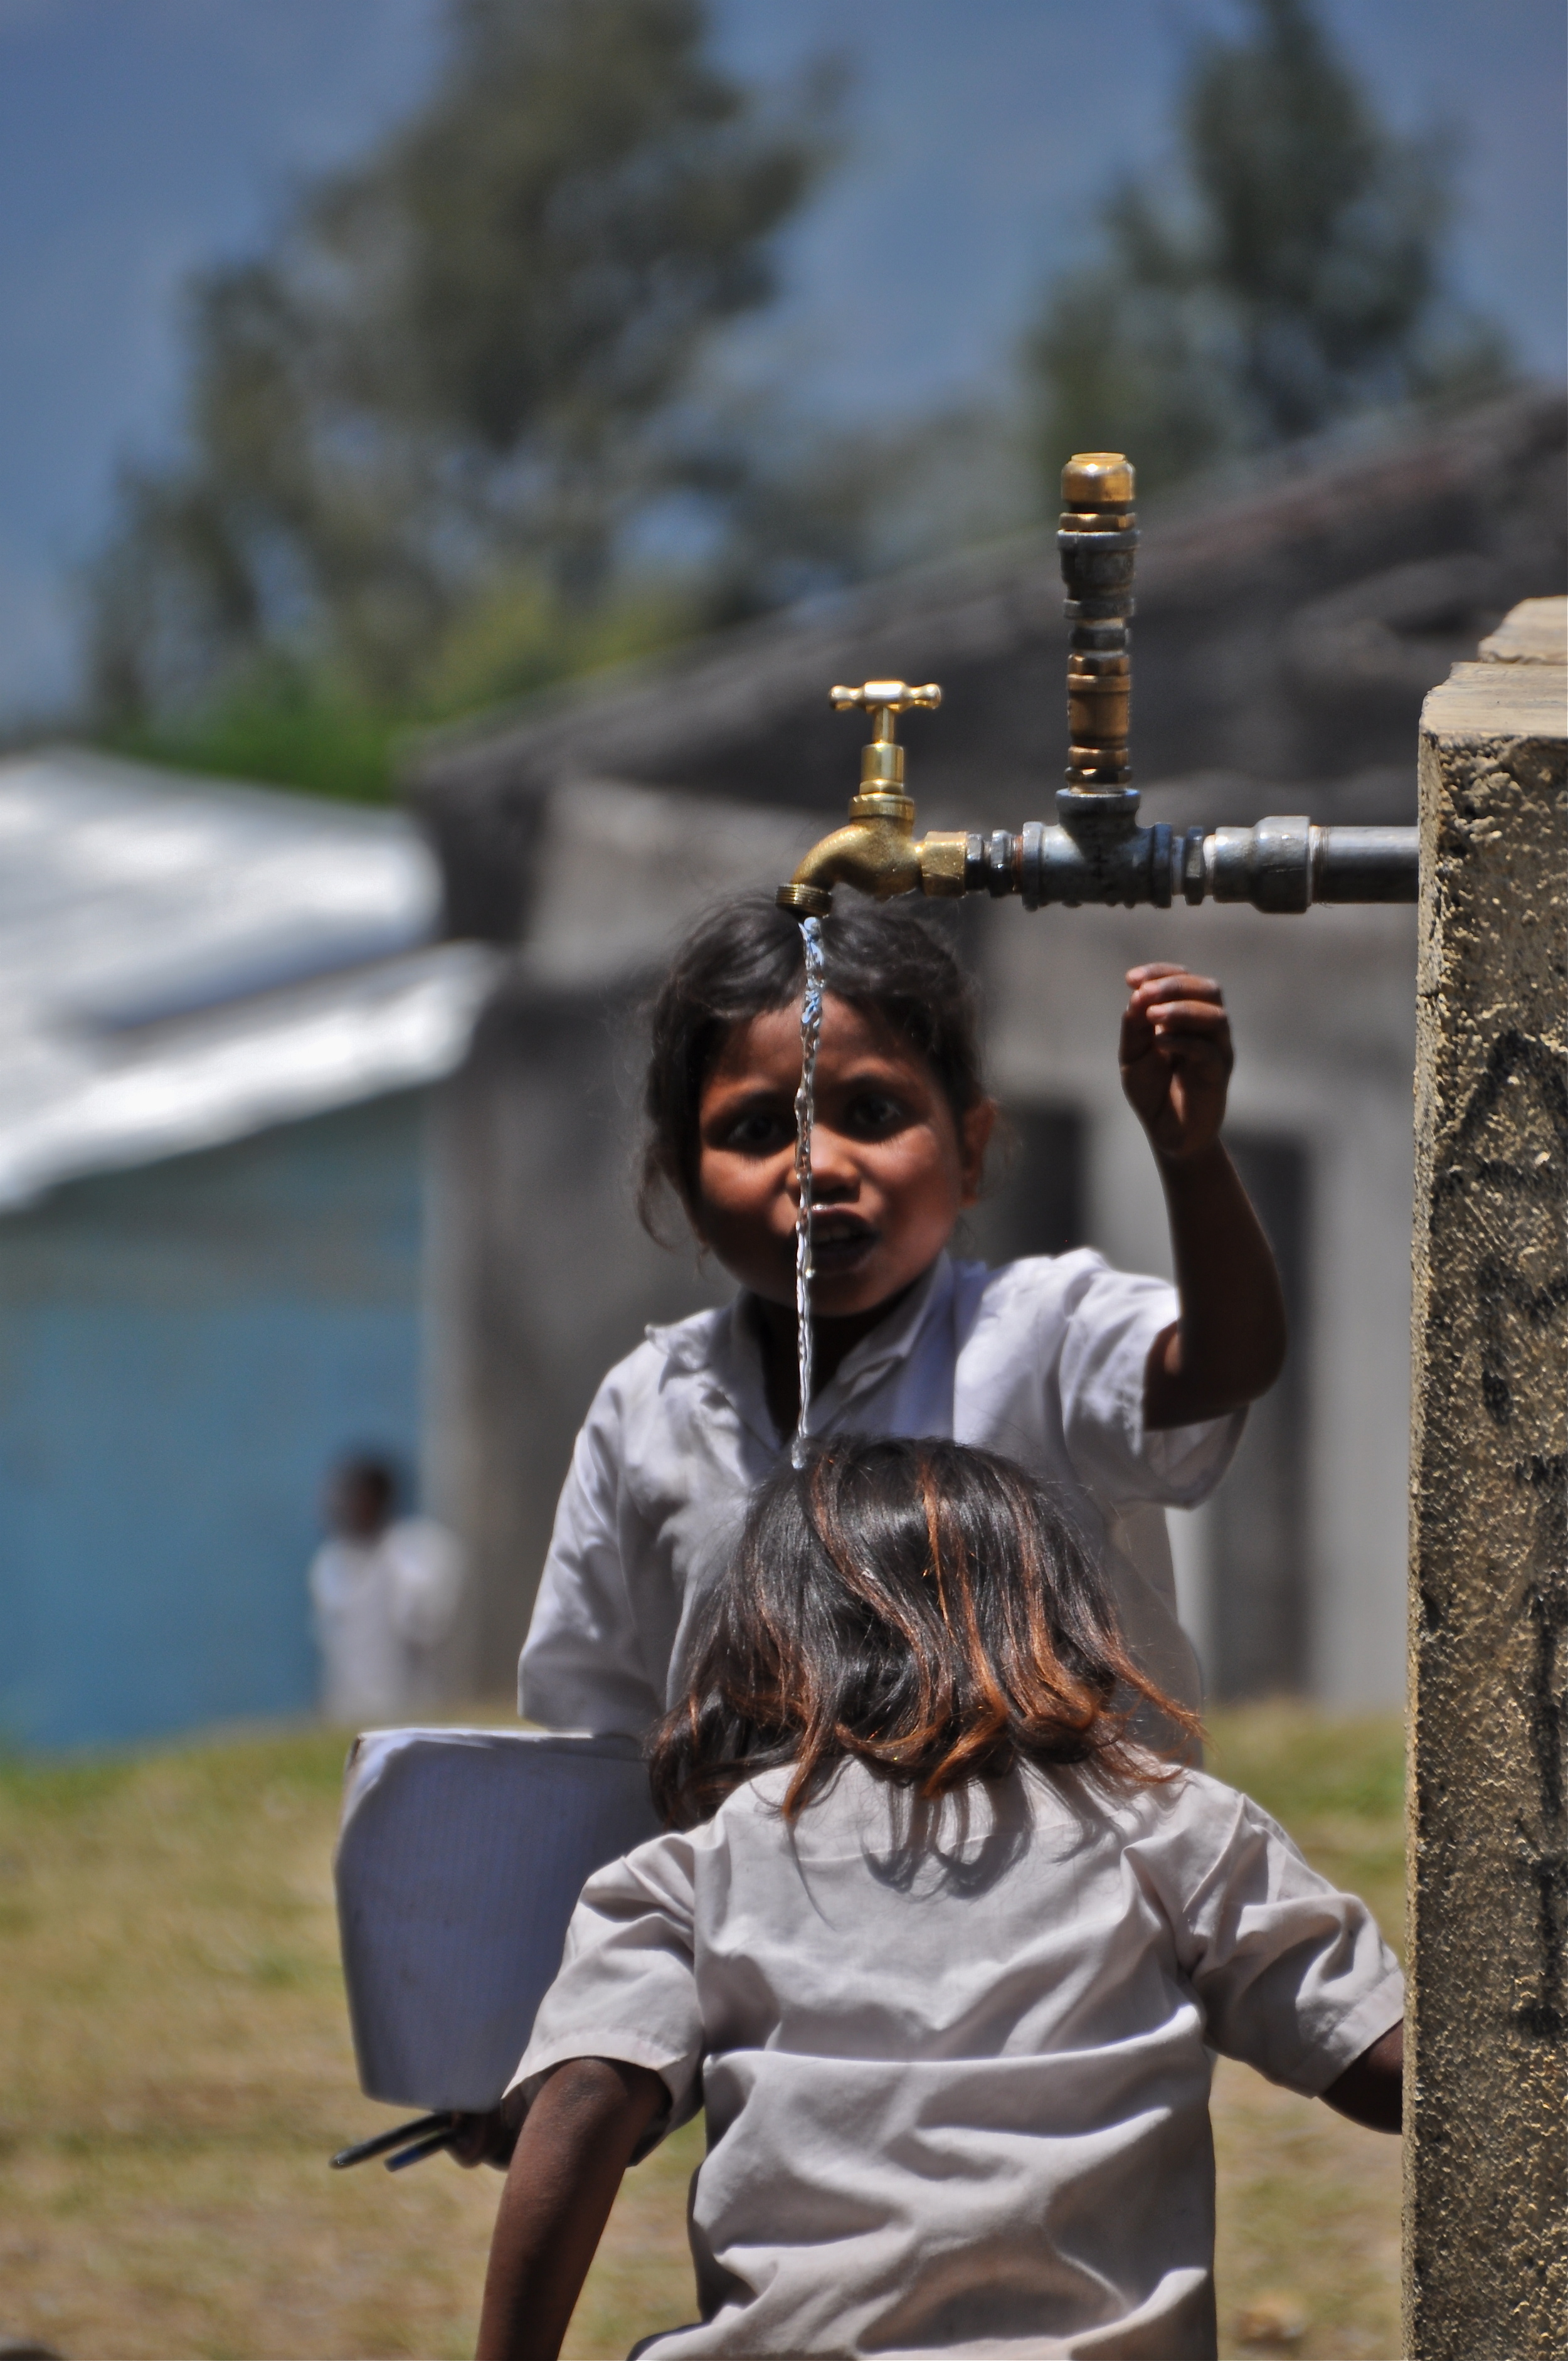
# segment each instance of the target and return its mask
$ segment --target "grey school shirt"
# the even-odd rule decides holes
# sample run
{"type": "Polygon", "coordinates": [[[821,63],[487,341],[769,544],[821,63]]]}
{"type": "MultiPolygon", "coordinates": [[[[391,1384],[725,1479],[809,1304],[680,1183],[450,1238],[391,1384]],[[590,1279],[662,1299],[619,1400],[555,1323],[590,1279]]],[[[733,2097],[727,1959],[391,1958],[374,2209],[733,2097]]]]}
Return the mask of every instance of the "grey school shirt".
{"type": "MultiPolygon", "coordinates": [[[[1110,1575],[1125,1638],[1136,1660],[1169,1694],[1196,1709],[1202,1704],[1200,1671],[1179,1621],[1163,1508],[1204,1499],[1230,1465],[1245,1415],[1152,1433],[1143,1423],[1145,1368],[1155,1337],[1179,1315],[1177,1292],[1164,1280],[1120,1272],[1086,1249],[992,1268],[942,1257],[902,1305],[849,1355],[813,1404],[811,1431],[942,1436],[1003,1454],[1051,1486],[1110,1575]]],[[[685,1635],[696,1605],[729,1557],[752,1489],[774,1466],[783,1444],[767,1408],[761,1352],[747,1297],[649,1334],[646,1342],[607,1375],[577,1439],[520,1667],[520,1710],[547,1727],[641,1736],[679,1695],[685,1635]]]]}
{"type": "Polygon", "coordinates": [[[588,1880],[516,2079],[526,2084],[567,2058],[605,2055],[651,2069],[668,2086],[669,2106],[644,2146],[706,2104],[708,2151],[694,2180],[689,2222],[702,2323],[651,2340],[659,2361],[720,2356],[1116,2356],[1124,2361],[1181,2361],[1215,2355],[1211,2050],[1232,2055],[1294,2091],[1315,2096],[1401,2016],[1400,1973],[1364,1905],[1329,1885],[1251,1800],[1195,1772],[1151,1787],[1112,1789],[1082,1774],[1024,1771],[931,1808],[854,1764],[792,1825],[777,1810],[789,1773],[770,1773],[740,1788],[704,1827],[655,1839],[588,1880]]]}

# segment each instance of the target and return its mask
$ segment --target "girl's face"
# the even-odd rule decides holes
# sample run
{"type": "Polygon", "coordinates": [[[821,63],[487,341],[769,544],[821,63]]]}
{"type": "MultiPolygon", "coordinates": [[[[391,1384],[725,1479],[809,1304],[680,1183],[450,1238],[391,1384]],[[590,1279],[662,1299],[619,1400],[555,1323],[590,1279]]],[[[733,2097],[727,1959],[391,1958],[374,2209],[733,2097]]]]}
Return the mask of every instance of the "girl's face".
{"type": "MultiPolygon", "coordinates": [[[[827,1319],[868,1312],[900,1292],[927,1269],[948,1242],[960,1211],[975,1200],[996,1108],[981,1101],[959,1122],[927,1063],[882,1019],[827,994],[816,1075],[816,1119],[812,1140],[814,1309],[827,1319]]],[[[737,1279],[766,1301],[794,1301],[796,1213],[795,1096],[802,1071],[799,1011],[789,1005],[732,1028],[708,1074],[700,1098],[696,1225],[701,1239],[737,1279]]]]}

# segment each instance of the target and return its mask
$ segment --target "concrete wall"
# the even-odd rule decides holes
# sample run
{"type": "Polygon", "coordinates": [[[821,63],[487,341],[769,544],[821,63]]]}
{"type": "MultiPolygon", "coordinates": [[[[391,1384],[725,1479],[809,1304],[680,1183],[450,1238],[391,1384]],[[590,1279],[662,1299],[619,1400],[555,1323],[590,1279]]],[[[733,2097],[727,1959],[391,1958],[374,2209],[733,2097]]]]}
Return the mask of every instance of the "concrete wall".
{"type": "Polygon", "coordinates": [[[1412,2010],[1407,2056],[1406,2351],[1421,2361],[1543,2361],[1568,2349],[1568,696],[1564,601],[1553,601],[1552,663],[1530,654],[1530,631],[1498,635],[1499,663],[1464,664],[1426,701],[1421,742],[1422,876],[1409,1636],[1413,1674],[1410,1799],[1412,2010]]]}
{"type": "Polygon", "coordinates": [[[99,1744],[238,1716],[295,1714],[311,1707],[317,1679],[304,1592],[323,1469],[345,1447],[370,1444],[417,1460],[420,1434],[421,1100],[408,1094],[148,1169],[78,1182],[0,1225],[0,1739],[41,1746],[99,1744]]]}

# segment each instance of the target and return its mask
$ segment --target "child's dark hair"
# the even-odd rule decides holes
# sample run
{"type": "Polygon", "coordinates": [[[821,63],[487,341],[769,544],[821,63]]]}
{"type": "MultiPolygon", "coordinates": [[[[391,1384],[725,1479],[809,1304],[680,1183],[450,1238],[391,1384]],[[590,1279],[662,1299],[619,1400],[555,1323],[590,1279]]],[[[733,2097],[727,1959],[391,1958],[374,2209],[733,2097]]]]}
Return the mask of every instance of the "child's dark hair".
{"type": "MultiPolygon", "coordinates": [[[[726,904],[702,920],[680,949],[651,1005],[644,1105],[646,1122],[637,1203],[644,1224],[654,1236],[660,1191],[667,1184],[690,1215],[696,1204],[699,1106],[704,1082],[729,1029],[799,999],[805,979],[800,927],[767,895],[756,893],[726,904]]],[[[823,923],[826,989],[861,1011],[881,1016],[925,1059],[959,1120],[984,1093],[976,1000],[972,984],[933,922],[917,909],[902,904],[883,906],[850,893],[823,923]]]]}
{"type": "Polygon", "coordinates": [[[1129,1717],[1142,1700],[1189,1738],[1201,1734],[1196,1717],[1160,1692],[1126,1654],[1104,1579],[1042,1487],[1011,1461],[942,1439],[836,1437],[819,1445],[799,1471],[785,1461],[758,1490],[732,1565],[707,1604],[685,1699],[655,1730],[650,1757],[654,1802],[672,1825],[691,1825],[709,1816],[736,1786],[770,1767],[794,1766],[783,1811],[796,1816],[850,1757],[927,1798],[1024,1763],[1091,1765],[1116,1783],[1147,1784],[1174,1774],[1128,1738],[1129,1717]]]}

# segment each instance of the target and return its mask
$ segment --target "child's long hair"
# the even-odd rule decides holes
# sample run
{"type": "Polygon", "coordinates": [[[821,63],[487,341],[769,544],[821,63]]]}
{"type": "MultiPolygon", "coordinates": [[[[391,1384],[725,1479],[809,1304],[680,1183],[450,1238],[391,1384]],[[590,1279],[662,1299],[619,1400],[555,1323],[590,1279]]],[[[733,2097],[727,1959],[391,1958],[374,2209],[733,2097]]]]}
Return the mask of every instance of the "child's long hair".
{"type": "Polygon", "coordinates": [[[670,1824],[689,1826],[708,1817],[735,1787],[767,1768],[794,1766],[783,1809],[795,1817],[850,1757],[931,1799],[973,1778],[997,1778],[1020,1763],[1092,1765],[1113,1782],[1144,1784],[1173,1774],[1128,1738],[1128,1719],[1142,1701],[1188,1737],[1200,1734],[1199,1721],[1141,1674],[1124,1648],[1105,1581],[1042,1487],[1002,1456],[947,1441],[837,1437],[819,1445],[800,1471],[784,1462],[758,1491],[731,1565],[707,1605],[686,1697],[656,1729],[650,1752],[654,1801],[670,1824]]]}

